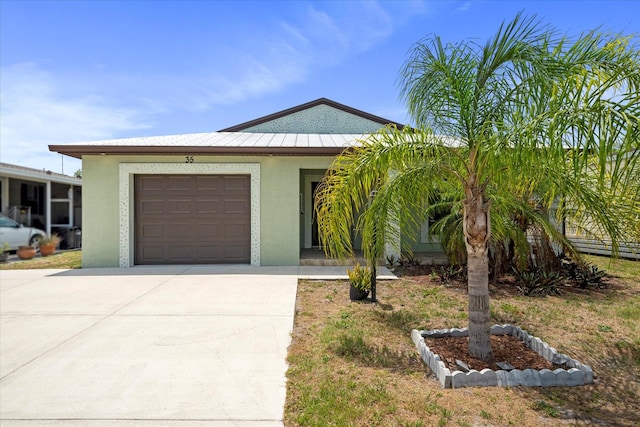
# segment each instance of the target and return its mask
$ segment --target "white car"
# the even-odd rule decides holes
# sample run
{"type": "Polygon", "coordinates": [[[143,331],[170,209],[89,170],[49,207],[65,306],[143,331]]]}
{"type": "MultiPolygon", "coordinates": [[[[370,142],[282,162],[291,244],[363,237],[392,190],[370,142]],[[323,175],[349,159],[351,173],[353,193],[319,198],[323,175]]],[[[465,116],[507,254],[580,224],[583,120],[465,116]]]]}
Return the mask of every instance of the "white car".
{"type": "Polygon", "coordinates": [[[9,248],[8,250],[13,251],[17,250],[19,246],[30,245],[36,246],[40,238],[46,236],[46,231],[31,227],[26,227],[7,217],[0,214],[0,248],[4,247],[5,242],[8,244],[9,248]]]}

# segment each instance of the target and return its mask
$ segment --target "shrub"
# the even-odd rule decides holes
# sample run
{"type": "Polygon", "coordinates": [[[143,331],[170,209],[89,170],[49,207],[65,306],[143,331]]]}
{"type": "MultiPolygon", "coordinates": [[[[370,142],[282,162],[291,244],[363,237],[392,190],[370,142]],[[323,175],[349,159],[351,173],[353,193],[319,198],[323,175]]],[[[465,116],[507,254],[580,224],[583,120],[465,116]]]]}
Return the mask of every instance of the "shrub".
{"type": "Polygon", "coordinates": [[[361,267],[359,263],[356,263],[354,267],[347,271],[349,278],[350,284],[359,290],[364,291],[369,291],[371,288],[371,270],[367,267],[361,267]]]}
{"type": "Polygon", "coordinates": [[[526,296],[535,296],[558,295],[561,293],[559,287],[563,281],[562,275],[554,271],[547,272],[540,268],[530,271],[520,271],[514,268],[514,274],[519,282],[518,287],[519,292],[526,296]]]}
{"type": "Polygon", "coordinates": [[[37,240],[39,240],[39,244],[40,246],[52,244],[53,245],[57,245],[64,239],[57,234],[58,233],[54,233],[50,235],[52,236],[46,237],[41,237],[37,240]]]}
{"type": "Polygon", "coordinates": [[[564,262],[563,265],[568,279],[569,279],[577,286],[584,289],[589,288],[598,288],[603,287],[602,279],[605,275],[605,271],[599,269],[594,265],[586,263],[572,262],[564,262]]]}
{"type": "Polygon", "coordinates": [[[451,264],[440,268],[440,279],[442,283],[448,284],[454,281],[467,281],[467,274],[466,265],[455,265],[451,264]]]}

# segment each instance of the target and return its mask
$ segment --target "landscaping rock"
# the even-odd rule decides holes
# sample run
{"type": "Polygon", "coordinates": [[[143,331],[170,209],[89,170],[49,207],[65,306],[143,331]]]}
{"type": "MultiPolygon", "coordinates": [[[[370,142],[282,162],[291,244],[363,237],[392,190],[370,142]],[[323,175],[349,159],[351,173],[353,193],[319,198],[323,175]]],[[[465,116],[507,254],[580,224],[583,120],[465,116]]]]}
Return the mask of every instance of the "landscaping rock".
{"type": "Polygon", "coordinates": [[[468,365],[464,362],[460,360],[456,360],[456,365],[464,372],[469,372],[470,370],[468,365]]]}
{"type": "Polygon", "coordinates": [[[497,362],[498,367],[501,367],[499,368],[506,371],[510,371],[515,369],[515,367],[510,364],[506,362],[497,362]]]}
{"type": "Polygon", "coordinates": [[[570,359],[569,357],[563,354],[554,354],[551,360],[554,365],[562,366],[563,365],[567,364],[567,363],[570,359]]]}
{"type": "Polygon", "coordinates": [[[575,386],[593,383],[594,376],[591,368],[563,354],[557,353],[556,349],[543,342],[540,338],[534,337],[518,327],[510,325],[494,325],[491,330],[491,334],[498,335],[508,334],[518,338],[547,360],[558,366],[566,366],[569,370],[560,368],[553,371],[546,369],[537,370],[533,369],[516,370],[509,362],[500,362],[496,364],[502,369],[495,371],[486,368],[479,372],[472,369],[463,361],[456,360],[456,364],[461,370],[451,372],[439,356],[433,353],[426,344],[424,338],[433,338],[451,336],[468,336],[468,330],[455,328],[442,330],[422,331],[413,330],[411,336],[423,361],[428,365],[444,388],[454,388],[476,386],[529,386],[540,387],[563,386],[575,386]]]}

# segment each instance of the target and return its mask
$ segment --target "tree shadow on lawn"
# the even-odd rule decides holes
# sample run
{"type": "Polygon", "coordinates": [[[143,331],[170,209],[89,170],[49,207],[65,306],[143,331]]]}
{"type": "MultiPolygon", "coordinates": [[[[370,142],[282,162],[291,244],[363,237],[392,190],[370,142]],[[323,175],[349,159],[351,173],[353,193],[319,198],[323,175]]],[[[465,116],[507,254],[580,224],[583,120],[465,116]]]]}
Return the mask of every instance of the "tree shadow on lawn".
{"type": "Polygon", "coordinates": [[[379,301],[377,305],[370,305],[370,326],[375,323],[381,326],[389,337],[399,338],[399,343],[381,336],[369,337],[371,333],[368,329],[355,328],[343,330],[336,336],[331,348],[334,353],[339,356],[365,366],[393,371],[425,371],[425,366],[408,338],[411,330],[416,323],[417,319],[409,310],[393,310],[392,306],[379,301]]]}
{"type": "Polygon", "coordinates": [[[640,412],[640,343],[626,343],[622,345],[614,345],[604,359],[588,360],[594,371],[594,384],[576,387],[532,388],[521,388],[520,391],[525,397],[534,402],[542,401],[545,405],[556,405],[560,407],[557,416],[563,418],[572,418],[578,421],[591,424],[606,425],[637,426],[640,412]]]}
{"type": "Polygon", "coordinates": [[[367,342],[361,335],[357,335],[346,333],[342,333],[337,339],[332,349],[335,354],[346,359],[365,366],[397,372],[411,372],[422,371],[426,368],[423,363],[414,350],[409,350],[392,348],[384,344],[375,344],[367,342]]]}

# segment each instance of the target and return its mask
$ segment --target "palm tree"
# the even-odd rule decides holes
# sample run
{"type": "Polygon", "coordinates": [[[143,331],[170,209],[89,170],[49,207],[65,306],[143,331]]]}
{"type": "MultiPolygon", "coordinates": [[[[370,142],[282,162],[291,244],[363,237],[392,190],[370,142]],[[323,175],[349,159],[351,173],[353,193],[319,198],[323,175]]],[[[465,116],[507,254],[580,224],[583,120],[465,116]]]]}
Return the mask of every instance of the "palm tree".
{"type": "Polygon", "coordinates": [[[352,253],[351,228],[361,229],[364,253],[381,254],[385,245],[400,242],[401,230],[415,229],[424,218],[425,206],[439,195],[458,195],[462,237],[466,251],[468,274],[469,354],[475,358],[491,361],[488,273],[488,251],[493,232],[499,240],[514,228],[504,215],[527,208],[530,198],[560,219],[565,218],[612,239],[614,246],[639,237],[637,224],[640,213],[638,166],[640,131],[640,60],[632,38],[590,32],[573,39],[563,36],[534,18],[517,15],[511,22],[503,23],[496,34],[483,46],[470,41],[446,45],[437,35],[420,41],[411,52],[400,76],[400,90],[416,126],[400,130],[389,126],[335,159],[317,196],[320,237],[329,256],[344,257],[352,253]],[[369,203],[366,198],[373,190],[376,195],[369,203]]]}

